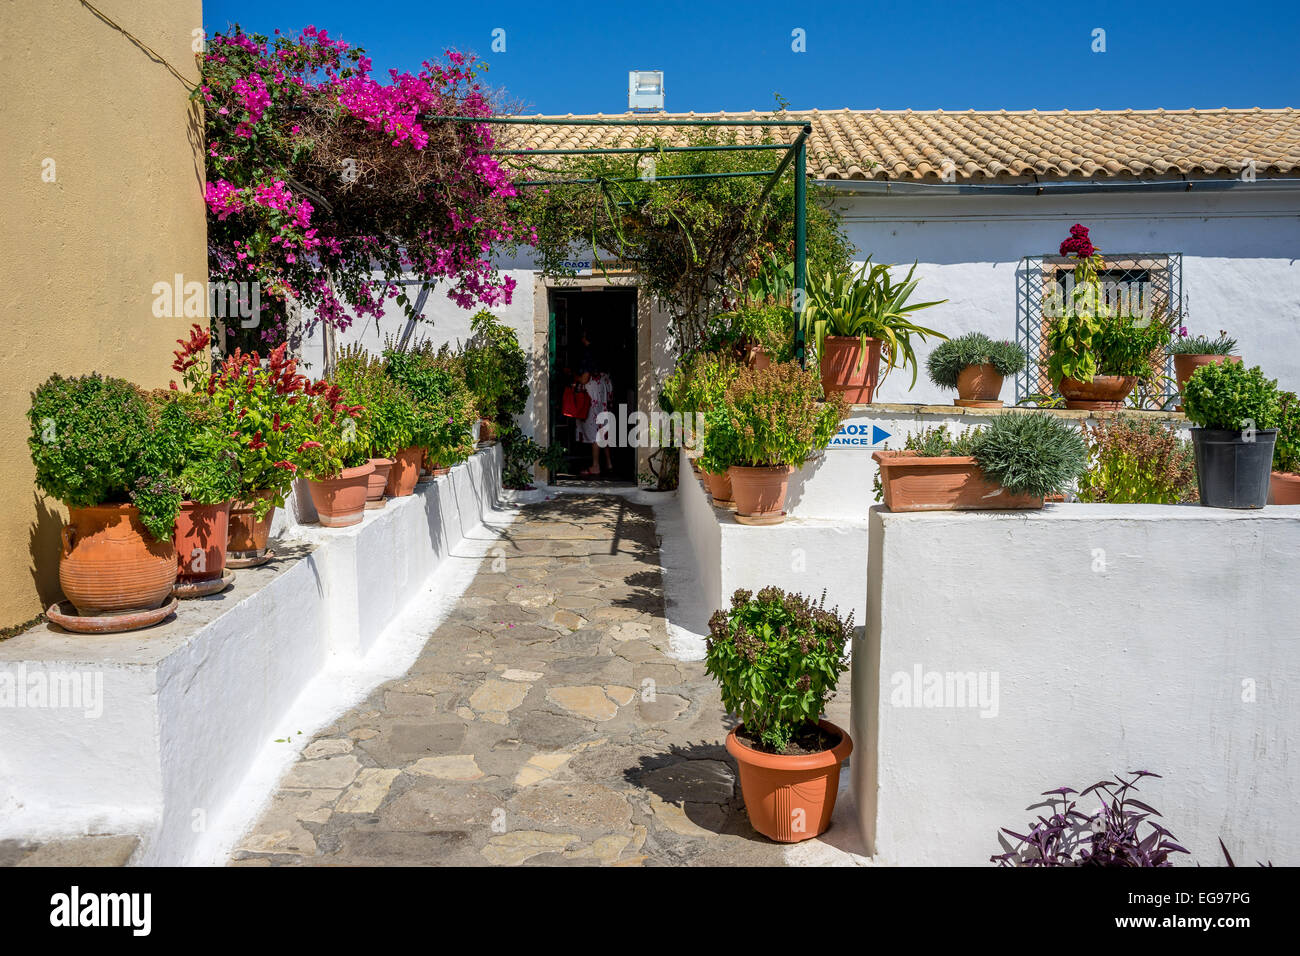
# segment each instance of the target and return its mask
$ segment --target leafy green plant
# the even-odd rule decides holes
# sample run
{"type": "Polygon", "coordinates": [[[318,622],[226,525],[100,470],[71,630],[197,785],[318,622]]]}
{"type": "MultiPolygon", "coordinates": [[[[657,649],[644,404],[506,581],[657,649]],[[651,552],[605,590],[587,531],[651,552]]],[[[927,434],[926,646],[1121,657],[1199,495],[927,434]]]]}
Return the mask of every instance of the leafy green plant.
{"type": "Polygon", "coordinates": [[[823,355],[826,336],[859,337],[865,357],[867,338],[881,339],[884,366],[880,376],[881,382],[896,366],[912,370],[912,386],[916,383],[918,369],[912,337],[924,341],[927,336],[946,337],[937,331],[917,325],[907,318],[914,312],[940,304],[948,300],[917,303],[909,301],[920,279],[913,278],[916,263],[901,281],[893,282],[888,265],[871,263],[870,256],[858,270],[831,270],[813,276],[808,283],[807,300],[802,316],[806,341],[813,343],[817,356],[823,355]]]}
{"type": "Polygon", "coordinates": [[[1300,400],[1294,392],[1281,392],[1279,396],[1280,406],[1279,422],[1274,454],[1274,470],[1300,475],[1300,400]]]}
{"type": "Polygon", "coordinates": [[[666,411],[680,413],[684,415],[707,410],[721,402],[728,386],[744,367],[728,354],[709,351],[697,351],[683,358],[663,386],[661,404],[667,404],[666,411]]]}
{"type": "Polygon", "coordinates": [[[765,369],[741,369],[724,394],[726,426],[735,439],[728,449],[731,464],[750,466],[801,465],[817,451],[825,447],[836,433],[847,410],[842,396],[837,394],[823,402],[820,382],[813,373],[791,362],[775,364],[765,369]]]}
{"type": "Polygon", "coordinates": [[[789,361],[795,357],[794,338],[794,312],[789,306],[774,304],[746,306],[719,315],[708,345],[716,352],[726,346],[740,353],[751,347],[761,348],[774,362],[789,361]]]}
{"type": "Polygon", "coordinates": [[[503,426],[498,436],[503,452],[502,484],[505,488],[515,490],[528,490],[532,488],[533,475],[532,470],[536,464],[552,472],[560,470],[564,464],[564,448],[558,445],[546,447],[540,446],[532,437],[525,435],[517,425],[512,422],[503,426]]]}
{"type": "Polygon", "coordinates": [[[706,670],[719,684],[723,705],[742,720],[746,730],[774,752],[783,753],[799,732],[815,727],[847,663],[844,650],[853,632],[853,614],[842,620],[837,609],[824,609],[825,593],[816,605],[801,595],[766,586],[756,594],[744,589],[734,592],[730,611],[717,610],[710,619],[706,670]]]}
{"type": "Polygon", "coordinates": [[[363,410],[344,401],[341,390],[337,385],[321,382],[315,384],[306,398],[295,405],[295,432],[304,438],[296,456],[300,475],[308,480],[319,481],[338,477],[343,470],[365,464],[370,456],[369,442],[360,434],[358,420],[363,410]]]}
{"type": "Polygon", "coordinates": [[[156,430],[154,418],[144,395],[128,381],[92,374],[74,378],[53,375],[33,392],[28,418],[32,431],[28,441],[38,489],[69,507],[89,507],[101,504],[132,502],[138,508],[143,524],[157,540],[170,540],[182,498],[172,479],[182,455],[179,429],[156,430]]]}
{"type": "Polygon", "coordinates": [[[392,458],[402,450],[412,445],[421,421],[415,400],[408,390],[386,373],[383,359],[366,353],[358,344],[344,349],[338,357],[332,379],[339,387],[343,398],[348,404],[359,408],[354,420],[357,431],[357,440],[366,445],[368,457],[392,458]]]}
{"type": "Polygon", "coordinates": [[[1086,502],[1168,504],[1198,501],[1198,491],[1193,450],[1190,443],[1179,438],[1174,429],[1162,421],[1119,414],[1087,430],[1091,465],[1078,484],[1079,500],[1086,502]]]}
{"type": "Polygon", "coordinates": [[[487,310],[480,310],[471,320],[471,336],[462,351],[466,381],[473,395],[479,414],[490,421],[504,424],[508,417],[524,413],[529,392],[527,359],[514,330],[499,321],[487,310]]]}
{"type": "MultiPolygon", "coordinates": [[[[1211,355],[1230,355],[1235,354],[1237,346],[1237,340],[1229,336],[1226,331],[1221,330],[1218,336],[1211,338],[1206,335],[1200,335],[1189,337],[1181,336],[1171,345],[1169,350],[1171,354],[1211,355]]],[[[1187,331],[1182,328],[1181,332],[1187,331]]]]}
{"type": "Polygon", "coordinates": [[[1002,340],[994,340],[980,332],[973,332],[942,342],[932,351],[927,360],[927,369],[931,381],[940,388],[956,389],[958,377],[965,368],[972,365],[992,364],[999,375],[1004,377],[1016,374],[1026,366],[1026,356],[1024,350],[1013,342],[1002,340]]]}
{"type": "Polygon", "coordinates": [[[989,425],[979,430],[972,440],[972,453],[984,474],[1014,494],[1028,494],[1036,497],[1062,493],[1084,472],[1087,464],[1087,447],[1080,430],[1046,412],[1024,414],[1014,413],[996,416],[989,425]]]}
{"type": "Polygon", "coordinates": [[[464,362],[445,345],[435,351],[430,343],[424,342],[408,350],[384,349],[387,373],[406,388],[415,400],[419,419],[413,443],[426,449],[430,459],[441,466],[450,466],[469,458],[474,453],[473,426],[479,415],[466,379],[464,362]]]}
{"type": "Polygon", "coordinates": [[[1187,418],[1200,428],[1230,430],[1263,429],[1276,428],[1280,422],[1282,408],[1275,380],[1267,379],[1258,365],[1247,369],[1242,362],[1203,365],[1195,370],[1183,387],[1183,401],[1187,418]]]}
{"type": "Polygon", "coordinates": [[[167,436],[179,449],[172,481],[184,500],[203,505],[219,504],[237,498],[241,487],[238,438],[228,431],[223,416],[206,394],[157,389],[148,394],[154,437],[167,436]]]}
{"type": "Polygon", "coordinates": [[[739,438],[726,407],[720,404],[705,412],[701,451],[697,459],[697,464],[701,471],[710,474],[724,474],[732,464],[738,463],[739,447],[739,438]]]}

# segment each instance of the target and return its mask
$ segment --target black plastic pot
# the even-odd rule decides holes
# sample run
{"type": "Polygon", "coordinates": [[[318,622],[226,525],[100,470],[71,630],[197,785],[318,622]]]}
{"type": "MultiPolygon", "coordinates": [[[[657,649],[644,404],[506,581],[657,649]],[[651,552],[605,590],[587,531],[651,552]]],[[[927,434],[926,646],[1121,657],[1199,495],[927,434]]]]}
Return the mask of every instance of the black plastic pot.
{"type": "Polygon", "coordinates": [[[1268,498],[1270,475],[1277,429],[1256,430],[1249,442],[1241,430],[1191,428],[1200,501],[1203,506],[1237,509],[1264,508],[1268,498]]]}

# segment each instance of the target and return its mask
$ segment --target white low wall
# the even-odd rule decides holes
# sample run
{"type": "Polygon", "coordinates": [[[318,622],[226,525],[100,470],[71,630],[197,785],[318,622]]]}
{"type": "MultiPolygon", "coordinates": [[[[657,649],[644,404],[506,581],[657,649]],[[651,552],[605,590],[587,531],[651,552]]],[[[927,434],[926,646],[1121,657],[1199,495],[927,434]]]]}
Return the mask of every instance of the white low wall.
{"type": "MultiPolygon", "coordinates": [[[[1220,836],[1238,864],[1300,865],[1300,822],[1294,813],[1300,770],[1296,688],[1300,685],[1293,598],[1300,573],[1300,506],[1237,512],[1197,507],[1060,504],[1040,512],[892,514],[878,508],[871,516],[867,627],[855,643],[852,668],[852,783],[867,845],[879,860],[907,865],[980,865],[999,850],[998,828],[1020,829],[1040,811],[1027,809],[1045,791],[1066,785],[1080,790],[1119,771],[1148,770],[1163,775],[1142,785],[1140,798],[1164,813],[1162,822],[1193,854],[1174,858],[1180,864],[1222,865],[1220,836]],[[949,675],[974,675],[985,696],[973,702],[913,693],[949,675]]],[[[1085,798],[1080,807],[1091,813],[1097,801],[1085,798]]]]}
{"type": "Polygon", "coordinates": [[[272,543],[279,556],[270,566],[237,571],[235,585],[220,596],[182,603],[172,621],[146,631],[104,636],[68,635],[44,624],[0,644],[0,673],[31,686],[46,686],[52,674],[66,675],[92,693],[78,707],[38,705],[0,707],[0,836],[38,837],[57,833],[127,831],[142,834],[141,861],[158,864],[184,863],[209,818],[219,817],[258,753],[271,740],[295,731],[279,724],[301,691],[332,657],[362,659],[462,539],[479,524],[500,495],[501,448],[494,445],[403,499],[394,499],[350,529],[329,529],[289,523],[272,543]]]}

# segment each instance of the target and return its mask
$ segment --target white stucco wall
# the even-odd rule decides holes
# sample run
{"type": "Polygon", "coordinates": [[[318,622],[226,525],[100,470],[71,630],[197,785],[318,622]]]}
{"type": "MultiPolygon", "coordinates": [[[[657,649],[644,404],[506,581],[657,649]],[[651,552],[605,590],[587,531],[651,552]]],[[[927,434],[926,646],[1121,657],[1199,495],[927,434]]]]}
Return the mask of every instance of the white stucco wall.
{"type": "MultiPolygon", "coordinates": [[[[1278,865],[1300,865],[1300,824],[1294,811],[1300,772],[1296,690],[1300,683],[1293,617],[1282,608],[1300,573],[1300,506],[1238,512],[1196,507],[1064,504],[1040,512],[899,514],[873,511],[866,634],[855,641],[852,668],[852,780],[864,834],[877,859],[907,865],[981,865],[999,851],[999,827],[1021,831],[1044,791],[1065,785],[1080,790],[1115,773],[1143,769],[1163,775],[1142,785],[1140,798],[1163,813],[1162,822],[1193,855],[1175,857],[1178,865],[1221,866],[1220,836],[1240,866],[1268,859],[1278,865]],[[986,674],[984,706],[918,706],[903,693],[920,674],[986,674]]],[[[1092,813],[1098,801],[1086,797],[1080,808],[1092,813]]]]}
{"type": "MultiPolygon", "coordinates": [[[[1182,253],[1186,323],[1192,333],[1215,334],[1223,328],[1239,340],[1239,350],[1248,364],[1257,364],[1287,388],[1300,388],[1300,191],[1277,189],[1262,182],[1221,191],[1199,190],[1171,193],[1102,193],[1032,196],[933,195],[846,195],[841,201],[847,235],[862,258],[908,267],[917,260],[918,301],[951,300],[916,314],[916,321],[953,337],[972,330],[1014,340],[1016,325],[1016,272],[1022,256],[1054,254],[1073,223],[1083,223],[1103,253],[1182,253]]],[[[944,402],[953,396],[930,385],[923,366],[933,342],[918,346],[920,369],[916,387],[909,392],[910,376],[894,371],[877,391],[878,402],[944,402]]]]}

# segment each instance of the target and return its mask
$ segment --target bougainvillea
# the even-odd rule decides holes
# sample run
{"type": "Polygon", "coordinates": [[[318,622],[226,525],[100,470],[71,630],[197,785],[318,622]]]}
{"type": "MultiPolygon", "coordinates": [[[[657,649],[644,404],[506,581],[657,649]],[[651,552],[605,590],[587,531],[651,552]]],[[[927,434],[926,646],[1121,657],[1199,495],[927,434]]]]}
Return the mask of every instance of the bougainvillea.
{"type": "Polygon", "coordinates": [[[426,61],[418,74],[389,70],[388,83],[374,79],[365,52],[310,26],[298,36],[245,34],[238,26],[213,36],[202,60],[202,79],[193,94],[205,107],[210,280],[260,283],[262,310],[256,324],[230,323],[224,347],[277,345],[291,337],[295,309],[342,329],[356,318],[380,316],[385,298],[392,297],[414,318],[413,306],[397,281],[403,278],[446,283],[448,296],[463,308],[509,304],[515,282],[498,274],[489,258],[493,247],[535,240],[530,229],[516,225],[507,203],[516,194],[509,173],[492,154],[494,139],[490,124],[445,119],[494,115],[493,96],[479,81],[484,65],[472,56],[448,51],[443,62],[426,61]]]}

